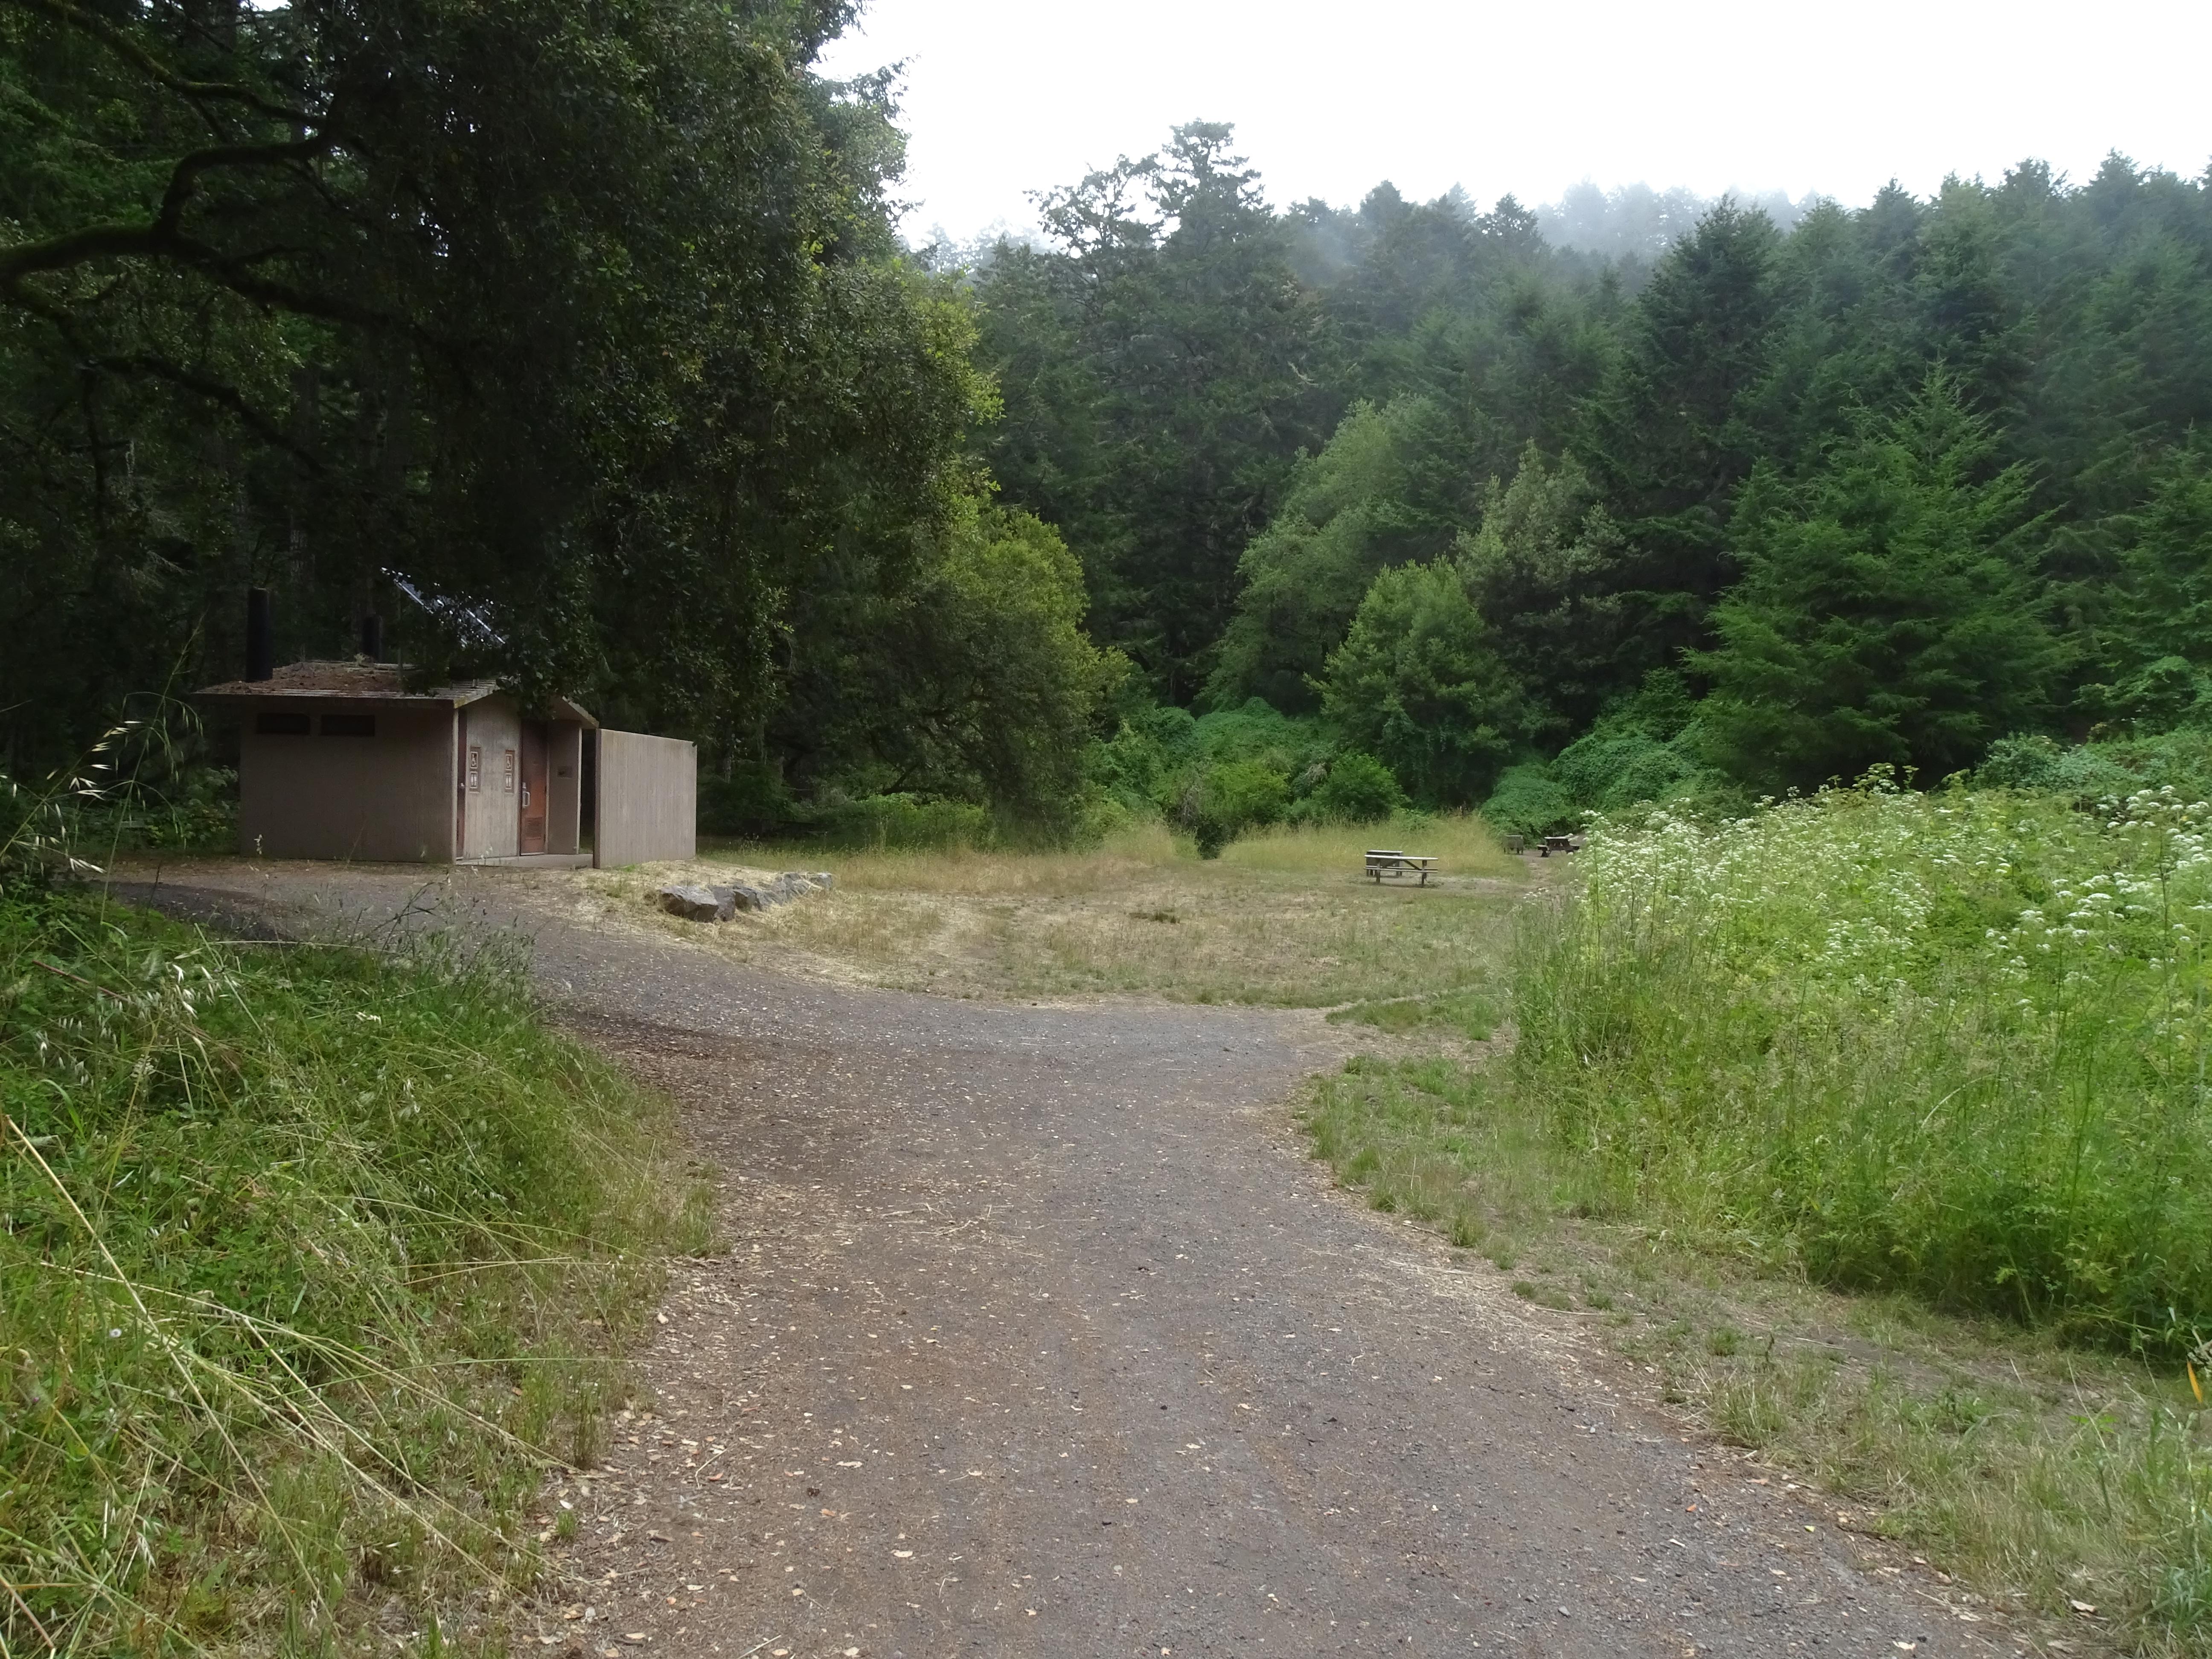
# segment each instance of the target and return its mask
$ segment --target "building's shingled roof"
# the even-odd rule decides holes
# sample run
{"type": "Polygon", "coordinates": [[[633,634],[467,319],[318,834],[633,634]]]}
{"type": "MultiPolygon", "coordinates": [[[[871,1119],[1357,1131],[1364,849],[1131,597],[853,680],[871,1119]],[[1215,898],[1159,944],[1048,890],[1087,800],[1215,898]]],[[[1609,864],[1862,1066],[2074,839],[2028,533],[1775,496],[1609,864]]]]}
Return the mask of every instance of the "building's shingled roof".
{"type": "Polygon", "coordinates": [[[321,698],[369,699],[382,702],[439,702],[457,706],[478,700],[498,689],[494,680],[466,682],[431,690],[410,692],[404,689],[402,665],[356,660],[309,660],[278,666],[268,681],[233,681],[204,688],[198,695],[205,698],[223,699],[306,696],[321,698]]]}
{"type": "MultiPolygon", "coordinates": [[[[281,699],[345,700],[462,707],[497,692],[498,682],[488,679],[462,682],[432,690],[410,692],[404,689],[403,665],[357,659],[343,660],[309,660],[278,666],[269,681],[231,681],[205,687],[195,696],[215,702],[281,699]]],[[[585,710],[564,699],[556,699],[556,713],[594,727],[597,723],[585,710]]]]}

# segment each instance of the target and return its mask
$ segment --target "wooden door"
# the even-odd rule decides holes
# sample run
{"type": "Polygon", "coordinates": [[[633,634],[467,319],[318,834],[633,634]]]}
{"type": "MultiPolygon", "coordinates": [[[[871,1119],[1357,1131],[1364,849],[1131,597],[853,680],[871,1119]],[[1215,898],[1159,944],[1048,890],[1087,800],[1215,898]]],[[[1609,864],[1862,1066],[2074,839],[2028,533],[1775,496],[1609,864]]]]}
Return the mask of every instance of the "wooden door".
{"type": "Polygon", "coordinates": [[[523,854],[543,854],[546,849],[550,793],[548,787],[548,734],[544,722],[525,720],[521,726],[520,824],[519,851],[523,854]]]}

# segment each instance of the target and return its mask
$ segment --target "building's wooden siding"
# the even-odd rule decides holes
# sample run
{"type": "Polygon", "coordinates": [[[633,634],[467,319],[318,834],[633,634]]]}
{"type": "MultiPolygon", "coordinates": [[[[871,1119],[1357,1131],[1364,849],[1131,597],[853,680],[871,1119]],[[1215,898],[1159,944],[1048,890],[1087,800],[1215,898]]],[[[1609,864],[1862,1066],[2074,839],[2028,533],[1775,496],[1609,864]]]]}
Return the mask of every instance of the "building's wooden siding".
{"type": "MultiPolygon", "coordinates": [[[[242,851],[265,857],[385,861],[443,860],[453,857],[454,719],[448,708],[376,708],[374,736],[326,736],[321,728],[327,714],[358,719],[364,711],[344,704],[309,708],[303,713],[310,729],[303,736],[259,733],[249,712],[241,738],[240,833],[242,851]]],[[[297,718],[302,714],[297,702],[269,705],[297,718]]]]}
{"type": "Polygon", "coordinates": [[[603,729],[599,734],[598,796],[593,862],[602,867],[694,857],[696,850],[696,750],[690,741],[603,729]]]}

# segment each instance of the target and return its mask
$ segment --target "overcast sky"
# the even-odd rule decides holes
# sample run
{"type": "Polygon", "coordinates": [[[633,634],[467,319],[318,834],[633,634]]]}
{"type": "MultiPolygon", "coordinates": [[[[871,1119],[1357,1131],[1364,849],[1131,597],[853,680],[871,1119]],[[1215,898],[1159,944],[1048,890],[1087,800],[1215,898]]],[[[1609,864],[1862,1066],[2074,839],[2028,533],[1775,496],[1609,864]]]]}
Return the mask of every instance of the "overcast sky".
{"type": "Polygon", "coordinates": [[[1172,125],[1196,118],[1231,121],[1278,204],[1316,197],[1350,204],[1382,178],[1424,199],[1460,183],[1483,205],[1510,191],[1534,206],[1579,181],[1825,194],[1861,204],[1892,176],[1924,196],[1950,171],[1995,179],[2025,155],[2085,179],[2112,149],[2194,177],[2212,162],[2212,4],[2206,0],[2052,3],[2027,0],[1857,0],[1848,5],[1723,0],[1584,0],[1574,5],[1407,0],[1366,5],[1291,0],[870,0],[860,28],[830,48],[824,70],[843,76],[903,58],[910,236],[939,225],[961,240],[999,222],[1032,222],[1026,194],[1156,147],[1172,125]]]}

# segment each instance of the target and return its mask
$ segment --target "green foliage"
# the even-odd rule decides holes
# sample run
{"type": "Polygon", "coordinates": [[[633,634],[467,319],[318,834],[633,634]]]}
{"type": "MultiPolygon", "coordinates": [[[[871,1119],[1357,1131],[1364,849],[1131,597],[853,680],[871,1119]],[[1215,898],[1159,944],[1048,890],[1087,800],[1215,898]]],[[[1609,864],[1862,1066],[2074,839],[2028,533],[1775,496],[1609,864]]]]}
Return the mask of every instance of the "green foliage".
{"type": "Polygon", "coordinates": [[[2212,1325],[2212,1170],[2201,1075],[2209,1043],[2205,915],[2212,913],[2212,812],[2170,793],[2139,793],[2108,817],[2009,792],[1903,794],[1880,782],[1783,803],[1711,829],[1661,814],[1638,830],[1600,825],[1578,861],[1582,890],[1555,913],[1533,913],[1522,948],[1511,1084],[1564,1146],[1595,1158],[1611,1207],[1654,1216],[1833,1285],[1905,1289],[1943,1306],[2051,1324],[2077,1339],[2181,1353],[2212,1325]]]}
{"type": "Polygon", "coordinates": [[[1531,729],[1552,737],[1579,729],[1610,699],[1632,685],[1636,655],[1629,647],[1631,605],[1621,591],[1629,548],[1595,496],[1588,475],[1571,457],[1549,468],[1533,446],[1524,452],[1509,486],[1492,480],[1483,502],[1480,529],[1459,544],[1471,600],[1481,616],[1492,621],[1499,658],[1522,686],[1536,714],[1531,729]]]}
{"type": "Polygon", "coordinates": [[[1552,775],[1571,799],[1582,809],[1616,814],[1641,803],[1675,800],[1701,777],[1701,768],[1675,744],[1661,741],[1646,730],[1632,723],[1604,722],[1562,750],[1551,767],[1552,775]]]}
{"type": "Polygon", "coordinates": [[[1195,719],[1181,708],[1149,706],[1122,720],[1114,737],[1093,746],[1087,756],[1091,779],[1103,795],[1127,812],[1139,816],[1158,811],[1167,797],[1172,775],[1194,760],[1198,751],[1195,719]]]}
{"type": "Polygon", "coordinates": [[[10,1356],[0,1433],[0,1579],[18,1589],[0,1615],[9,1651],[41,1647],[30,1620],[82,1651],[328,1644],[392,1600],[425,1617],[465,1583],[521,1589],[540,1569],[526,1529],[545,1461],[591,1462],[599,1411],[619,1381],[609,1350],[652,1301],[654,1253],[704,1243],[702,1194],[674,1176],[663,1109],[533,1016],[517,955],[497,949],[468,958],[384,939],[328,948],[236,947],[83,896],[0,899],[0,1342],[10,1356]]]}
{"type": "Polygon", "coordinates": [[[1617,684],[1632,685],[1650,669],[1672,666],[1679,650],[1701,641],[1706,614],[1733,574],[1725,544],[1736,488],[1750,475],[1759,447],[1741,407],[1770,373],[1784,295],[1778,266],[1781,240],[1765,215],[1723,202],[1661,261],[1626,320],[1624,347],[1606,384],[1591,401],[1583,445],[1633,555],[1619,584],[1636,595],[1617,684]]]}
{"type": "Polygon", "coordinates": [[[2063,745],[2046,735],[2008,736],[1992,744],[1982,765],[1972,775],[1977,786],[2069,798],[2077,806],[2088,807],[2103,798],[2132,793],[2141,781],[2104,752],[2102,744],[2063,745]]]}
{"type": "Polygon", "coordinates": [[[1313,718],[1285,714],[1256,697],[1198,718],[1176,708],[1147,707],[1126,715],[1115,737],[1093,747],[1089,760],[1091,784],[1126,818],[1158,813],[1196,838],[1204,854],[1211,858],[1241,833],[1280,821],[1310,823],[1366,823],[1386,818],[1406,805],[1406,795],[1387,767],[1365,752],[1340,749],[1313,718]]]}
{"type": "Polygon", "coordinates": [[[757,842],[809,842],[825,851],[907,850],[982,847],[996,842],[999,830],[988,809],[979,804],[897,793],[851,798],[836,790],[820,803],[797,800],[780,787],[780,781],[763,781],[758,774],[738,771],[730,780],[702,778],[700,784],[699,829],[702,834],[757,842]]]}
{"type": "Polygon", "coordinates": [[[1808,483],[1793,489],[1766,471],[1747,487],[1731,536],[1746,572],[1717,612],[1720,645],[1694,660],[1714,685],[1699,716],[1711,749],[1739,775],[1768,784],[1807,786],[1887,763],[1936,779],[1974,763],[1996,735],[2031,726],[2047,706],[2063,656],[2039,614],[2027,480],[2019,467],[1988,471],[1993,445],[1989,423],[1966,410],[1955,380],[1938,372],[1894,419],[1866,422],[1808,483]]]}
{"type": "Polygon", "coordinates": [[[1376,573],[1387,567],[1434,556],[1449,547],[1468,483],[1458,465],[1462,446],[1441,408],[1429,398],[1409,394],[1380,408],[1361,403],[1346,415],[1319,455],[1299,461],[1283,504],[1263,532],[1247,545],[1237,566],[1241,589],[1206,690],[1208,699],[1224,708],[1256,696],[1286,711],[1308,711],[1319,702],[1315,686],[1329,652],[1342,638],[1376,573]]]}
{"type": "Polygon", "coordinates": [[[1593,811],[1619,817],[1658,804],[1705,820],[1732,816],[1749,808],[1749,797],[1731,779],[1705,764],[1699,757],[1705,742],[1692,702],[1676,676],[1656,673],[1635,696],[1625,700],[1549,762],[1526,762],[1508,770],[1483,808],[1485,817],[1498,830],[1532,837],[1572,830],[1593,811]]]}
{"type": "Polygon", "coordinates": [[[1302,822],[1364,823],[1386,820],[1408,805],[1407,797],[1389,769],[1373,757],[1356,750],[1344,751],[1328,763],[1327,775],[1298,803],[1293,815],[1302,822]]]}
{"type": "MultiPolygon", "coordinates": [[[[1814,207],[1785,236],[1759,212],[1724,203],[1656,260],[1606,268],[1545,247],[1534,220],[1509,201],[1482,215],[1455,197],[1416,204],[1381,186],[1354,211],[1307,204],[1280,217],[1297,279],[1333,326],[1300,365],[1343,410],[1332,438],[1291,471],[1265,527],[1243,538],[1237,605],[1219,639],[1206,696],[1218,705],[1255,693],[1295,710],[1335,685],[1348,741],[1376,752],[1423,798],[1473,799],[1508,764],[1572,744],[1655,672],[1687,671],[1693,696],[1717,694],[1698,744],[1658,732],[1640,763],[1615,747],[1609,769],[1657,769],[1639,787],[1725,804],[1709,769],[1725,768],[1736,790],[1808,784],[1882,760],[1935,778],[1973,763],[2003,732],[2106,722],[2145,735],[2200,716],[2205,448],[2191,434],[2212,423],[2212,293],[2205,183],[2138,171],[2117,156],[2078,188],[2030,161],[1992,185],[1954,179],[1928,202],[1892,187],[1862,210],[1814,207]],[[1452,548],[1474,620],[1432,581],[1418,608],[1401,568],[1439,563],[1452,548]],[[1451,664],[1386,661],[1408,631],[1424,631],[1451,664]],[[1352,637],[1371,589],[1394,650],[1352,637]]],[[[1048,423],[1030,410],[1022,468],[1002,467],[1015,496],[1067,524],[1097,581],[1123,556],[1116,527],[1061,516],[1066,490],[1179,513],[1095,422],[1048,423]]],[[[1058,255],[994,259],[980,278],[986,294],[1014,295],[1050,265],[1070,283],[1153,258],[1136,235],[1058,255]]],[[[1102,344],[1056,351],[1025,324],[1011,332],[1040,374],[1127,374],[1102,344]]],[[[1579,776],[1568,793],[1619,798],[1579,776]]]]}
{"type": "Polygon", "coordinates": [[[2129,585],[2126,619],[2131,633],[2147,653],[2183,656],[2203,666],[2212,653],[2212,440],[2199,429],[2187,446],[2179,448],[2152,481],[2148,500],[2121,523],[2128,541],[2121,558],[2129,585]]]}
{"type": "Polygon", "coordinates": [[[1528,744],[1536,720],[1523,688],[1498,656],[1496,632],[1474,607],[1460,563],[1443,559],[1385,570],[1369,590],[1341,647],[1330,655],[1323,687],[1323,712],[1349,743],[1382,759],[1417,799],[1430,805],[1463,805],[1481,796],[1509,758],[1528,744]]]}
{"type": "Polygon", "coordinates": [[[919,794],[981,805],[1049,835],[1069,827],[1096,716],[1127,668],[1122,658],[1094,647],[1082,627],[1086,599],[1081,570],[1057,532],[1028,513],[981,504],[970,498],[954,503],[941,536],[925,546],[902,585],[854,603],[830,637],[792,673],[789,701],[771,727],[778,746],[797,757],[789,770],[813,793],[919,794]]]}
{"type": "Polygon", "coordinates": [[[1582,811],[1565,788],[1553,776],[1550,768],[1540,763],[1525,763],[1505,769],[1480,810],[1485,821],[1501,834],[1516,834],[1531,842],[1550,834],[1567,832],[1577,825],[1582,811]]]}
{"type": "Polygon", "coordinates": [[[2203,1565],[2212,1552],[2212,1463],[2203,1447],[2202,1411],[2172,1370],[2060,1351],[2037,1334],[1935,1319],[1879,1296],[1839,1303],[1715,1269],[1715,1240],[1644,1210],[1622,1215],[1591,1157],[1552,1135],[1528,1091],[1501,1085],[1498,1068],[1425,1059],[1389,1064],[1361,1056],[1317,1084],[1304,1115],[1317,1153],[1373,1207],[1425,1222],[1458,1249],[1480,1250],[1504,1270],[1526,1260],[1534,1273],[1510,1288],[1543,1305],[1619,1314],[1590,1328],[1624,1357],[1653,1369],[1668,1399],[1692,1401],[1714,1433],[1850,1503],[1863,1518],[1984,1593],[2025,1599],[2027,1608],[2075,1625],[2072,1603],[2094,1598],[2101,1617],[2144,1652],[2197,1651],[2203,1631],[2203,1565]],[[1850,1358],[1837,1354],[1838,1316],[1852,1334],[1850,1358]]]}
{"type": "Polygon", "coordinates": [[[2063,796],[2086,810],[2108,799],[2121,799],[2144,789],[2171,789],[2188,800],[2212,799],[2212,729],[2197,726],[2143,738],[2115,738],[2069,746],[2039,735],[2008,737],[1992,745],[1988,757],[1974,775],[1978,785],[2063,796]]]}
{"type": "Polygon", "coordinates": [[[1201,858],[1217,858],[1226,845],[1242,833],[1281,821],[1290,803],[1288,779],[1263,758],[1218,761],[1191,772],[1184,779],[1169,814],[1173,822],[1193,836],[1201,858]]]}
{"type": "Polygon", "coordinates": [[[70,762],[34,783],[21,783],[0,769],[0,891],[40,890],[90,871],[115,852],[152,848],[182,849],[230,847],[234,839],[235,773],[208,763],[201,751],[198,717],[191,708],[162,696],[131,698],[125,713],[70,762]]]}
{"type": "Polygon", "coordinates": [[[794,797],[780,773],[765,764],[733,765],[727,776],[703,771],[697,780],[697,830],[702,835],[772,839],[783,832],[786,826],[803,821],[810,808],[794,797]]]}
{"type": "Polygon", "coordinates": [[[992,842],[994,826],[987,809],[974,804],[890,794],[830,803],[793,822],[782,833],[795,833],[840,850],[915,850],[981,847],[992,842]]]}

